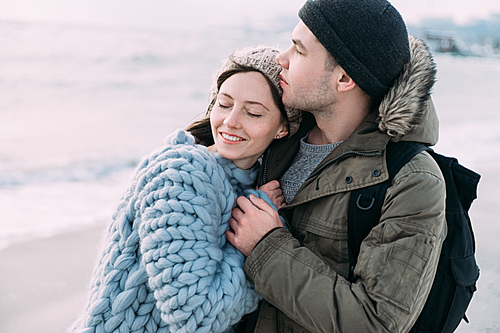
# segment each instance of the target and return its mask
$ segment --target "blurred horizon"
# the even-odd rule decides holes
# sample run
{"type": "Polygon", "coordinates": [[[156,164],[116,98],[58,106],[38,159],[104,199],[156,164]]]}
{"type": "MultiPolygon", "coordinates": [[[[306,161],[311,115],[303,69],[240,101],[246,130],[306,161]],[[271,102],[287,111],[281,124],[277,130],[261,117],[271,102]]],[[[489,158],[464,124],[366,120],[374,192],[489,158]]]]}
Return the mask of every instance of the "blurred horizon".
{"type": "MultiPolygon", "coordinates": [[[[57,0],[20,0],[13,2],[3,0],[2,9],[0,13],[0,21],[40,22],[52,22],[81,24],[99,26],[185,30],[199,29],[204,27],[249,24],[253,25],[268,24],[274,20],[286,17],[298,21],[297,13],[305,0],[255,0],[251,2],[228,0],[212,0],[208,2],[201,0],[195,0],[177,1],[173,4],[162,0],[149,0],[145,2],[139,2],[132,0],[89,0],[84,2],[72,0],[65,1],[57,0]]],[[[398,10],[408,25],[418,25],[424,20],[433,18],[450,20],[457,24],[466,24],[475,20],[490,19],[492,14],[500,14],[500,1],[492,0],[476,0],[472,5],[470,1],[460,0],[456,1],[450,0],[394,0],[390,1],[398,10]]]]}

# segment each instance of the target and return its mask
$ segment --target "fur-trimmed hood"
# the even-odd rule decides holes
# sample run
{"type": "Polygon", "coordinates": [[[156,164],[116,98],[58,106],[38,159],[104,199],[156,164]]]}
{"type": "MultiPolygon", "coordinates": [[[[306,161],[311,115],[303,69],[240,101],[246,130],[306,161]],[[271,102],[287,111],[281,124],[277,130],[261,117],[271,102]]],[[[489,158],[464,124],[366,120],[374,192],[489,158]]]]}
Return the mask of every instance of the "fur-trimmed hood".
{"type": "Polygon", "coordinates": [[[411,61],[405,65],[400,75],[396,80],[393,86],[385,96],[379,106],[377,122],[380,130],[387,133],[393,141],[418,141],[430,145],[436,144],[438,139],[438,119],[430,95],[433,86],[436,80],[436,66],[432,56],[427,46],[420,40],[410,35],[409,39],[411,54],[411,61]]]}

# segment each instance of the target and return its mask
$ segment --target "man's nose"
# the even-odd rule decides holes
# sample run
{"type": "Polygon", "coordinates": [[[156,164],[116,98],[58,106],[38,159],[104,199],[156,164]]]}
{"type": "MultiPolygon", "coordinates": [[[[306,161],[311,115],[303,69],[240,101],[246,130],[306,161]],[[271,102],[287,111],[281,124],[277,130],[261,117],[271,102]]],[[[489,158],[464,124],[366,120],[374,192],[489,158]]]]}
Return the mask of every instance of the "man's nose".
{"type": "Polygon", "coordinates": [[[285,51],[281,53],[276,56],[276,60],[279,65],[286,69],[288,69],[288,65],[289,65],[288,59],[286,54],[288,50],[285,51]]]}

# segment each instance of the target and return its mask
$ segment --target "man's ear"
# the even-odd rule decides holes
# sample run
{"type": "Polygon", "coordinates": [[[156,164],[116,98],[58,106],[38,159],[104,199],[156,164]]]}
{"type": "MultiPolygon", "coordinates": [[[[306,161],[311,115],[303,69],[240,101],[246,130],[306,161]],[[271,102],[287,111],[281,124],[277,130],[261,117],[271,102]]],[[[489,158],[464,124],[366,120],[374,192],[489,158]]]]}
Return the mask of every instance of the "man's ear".
{"type": "Polygon", "coordinates": [[[337,90],[340,92],[345,92],[349,91],[353,89],[357,86],[356,84],[350,76],[343,70],[342,70],[337,79],[337,90]]]}

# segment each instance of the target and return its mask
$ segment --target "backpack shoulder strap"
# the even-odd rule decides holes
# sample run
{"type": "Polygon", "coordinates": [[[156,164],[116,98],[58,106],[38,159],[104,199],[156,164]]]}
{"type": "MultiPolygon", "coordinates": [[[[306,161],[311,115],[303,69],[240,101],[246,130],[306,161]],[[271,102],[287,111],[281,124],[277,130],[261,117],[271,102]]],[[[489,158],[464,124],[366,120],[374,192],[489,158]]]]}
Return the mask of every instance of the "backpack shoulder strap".
{"type": "Polygon", "coordinates": [[[386,152],[386,156],[389,178],[387,181],[368,187],[359,189],[351,192],[348,210],[348,240],[350,271],[349,272],[349,279],[352,283],[354,277],[353,274],[359,253],[361,244],[373,227],[379,223],[382,205],[385,197],[385,193],[395,176],[405,164],[421,151],[428,149],[424,144],[413,142],[391,142],[387,145],[386,152]]]}

